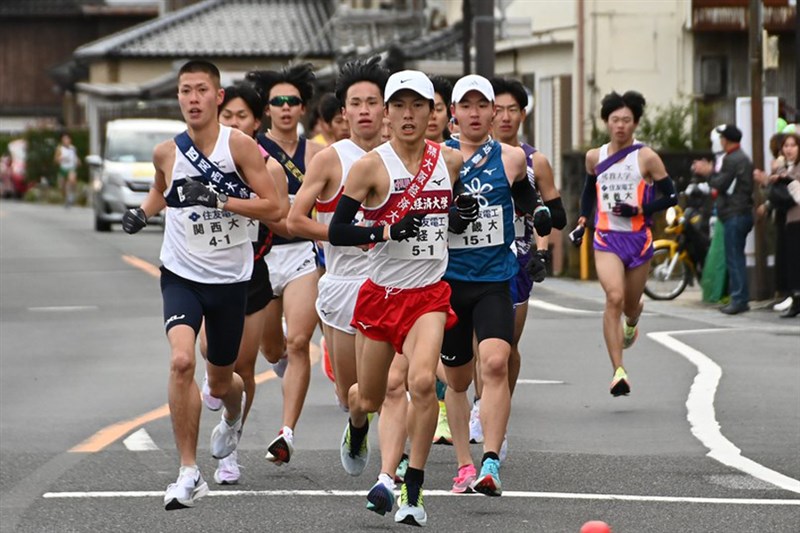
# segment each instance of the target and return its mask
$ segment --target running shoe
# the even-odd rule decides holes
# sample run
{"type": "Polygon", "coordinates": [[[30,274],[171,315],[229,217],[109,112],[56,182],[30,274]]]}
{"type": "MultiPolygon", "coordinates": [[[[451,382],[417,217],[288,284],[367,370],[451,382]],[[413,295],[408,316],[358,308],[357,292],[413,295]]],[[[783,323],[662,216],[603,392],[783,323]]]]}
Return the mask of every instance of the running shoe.
{"type": "Polygon", "coordinates": [[[278,435],[269,445],[265,458],[269,461],[279,466],[285,463],[289,463],[294,450],[293,445],[293,430],[285,426],[280,431],[278,435]]]}
{"type": "Polygon", "coordinates": [[[395,515],[395,522],[418,526],[425,526],[427,522],[427,515],[424,508],[423,501],[423,491],[422,487],[418,487],[418,495],[415,501],[410,501],[408,493],[408,487],[405,483],[401,489],[399,508],[395,515]]]}
{"type": "Polygon", "coordinates": [[[342,466],[349,475],[354,476],[360,476],[369,461],[370,453],[368,441],[369,439],[368,432],[364,437],[360,446],[357,450],[353,450],[351,446],[351,442],[350,425],[348,421],[342,437],[340,448],[340,455],[342,466]]]}
{"type": "Polygon", "coordinates": [[[281,380],[284,376],[286,369],[288,365],[288,355],[285,350],[278,362],[272,364],[272,368],[275,373],[281,380]]]}
{"type": "Polygon", "coordinates": [[[237,458],[237,451],[233,451],[230,455],[219,461],[217,469],[215,470],[214,477],[215,482],[220,485],[237,485],[240,477],[240,469],[237,458]]]}
{"type": "Polygon", "coordinates": [[[472,484],[476,481],[477,477],[476,469],[473,464],[469,464],[460,467],[458,470],[457,476],[453,478],[454,482],[451,491],[454,493],[473,493],[472,484]]]}
{"type": "Polygon", "coordinates": [[[638,324],[630,327],[627,323],[623,323],[623,349],[626,349],[632,346],[638,337],[638,324]]]}
{"type": "Polygon", "coordinates": [[[174,510],[192,507],[199,499],[208,494],[209,490],[207,484],[204,480],[198,469],[190,469],[182,467],[175,483],[168,485],[164,497],[165,510],[174,510]]]}
{"type": "Polygon", "coordinates": [[[239,416],[236,421],[232,424],[227,421],[225,415],[228,411],[224,409],[219,424],[212,430],[210,445],[212,456],[216,459],[222,459],[230,455],[236,449],[242,430],[242,416],[246,399],[246,393],[242,392],[241,409],[239,416]]]}
{"type": "Polygon", "coordinates": [[[385,474],[381,474],[376,482],[370,490],[367,496],[367,509],[383,516],[394,508],[395,498],[394,491],[395,485],[390,477],[385,474]]]}
{"type": "Polygon", "coordinates": [[[623,368],[619,367],[615,372],[613,379],[610,386],[610,393],[616,397],[630,394],[630,386],[627,374],[623,368]]]}
{"type": "Polygon", "coordinates": [[[395,474],[394,481],[396,484],[400,484],[404,483],[405,476],[409,465],[409,457],[407,454],[403,453],[400,461],[396,469],[395,474]]]}
{"type": "Polygon", "coordinates": [[[501,496],[502,492],[502,488],[499,476],[499,471],[500,463],[498,460],[487,458],[483,463],[480,474],[476,481],[472,484],[472,489],[477,492],[490,496],[501,496]]]}
{"type": "Polygon", "coordinates": [[[505,461],[507,457],[508,453],[508,442],[507,435],[505,435],[499,452],[498,455],[499,459],[501,463],[505,461]]]}
{"type": "Polygon", "coordinates": [[[207,408],[213,411],[218,411],[222,408],[223,404],[222,400],[211,395],[209,386],[208,381],[208,376],[206,372],[202,385],[201,392],[203,402],[207,408]]]}
{"type": "Polygon", "coordinates": [[[484,439],[482,427],[480,419],[480,400],[476,400],[473,404],[470,414],[469,427],[470,443],[482,443],[484,439]]]}
{"type": "Polygon", "coordinates": [[[325,338],[323,335],[321,338],[320,344],[322,351],[323,356],[322,359],[322,367],[325,374],[330,381],[335,383],[335,378],[332,363],[325,338]]]}
{"type": "Polygon", "coordinates": [[[773,305],[773,310],[778,312],[782,312],[786,311],[791,307],[793,299],[791,295],[782,301],[773,305]]]}
{"type": "Polygon", "coordinates": [[[433,438],[433,444],[437,444],[452,445],[453,441],[452,436],[447,417],[447,413],[446,406],[444,401],[439,401],[439,409],[437,426],[433,438]]]}

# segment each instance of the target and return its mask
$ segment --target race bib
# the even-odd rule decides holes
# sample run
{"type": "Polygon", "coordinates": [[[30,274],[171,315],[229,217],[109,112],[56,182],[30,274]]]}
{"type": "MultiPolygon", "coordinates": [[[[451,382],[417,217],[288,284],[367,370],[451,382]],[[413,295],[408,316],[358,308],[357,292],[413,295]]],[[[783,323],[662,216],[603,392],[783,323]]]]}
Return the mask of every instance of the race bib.
{"type": "Polygon", "coordinates": [[[244,219],[246,223],[246,228],[248,239],[252,242],[258,242],[259,228],[259,224],[258,220],[246,218],[244,219]]]}
{"type": "Polygon", "coordinates": [[[490,206],[480,209],[479,219],[468,226],[464,233],[457,235],[452,233],[449,237],[450,241],[449,246],[454,249],[469,248],[475,248],[495,246],[504,244],[504,233],[503,210],[502,206],[490,206]]]}
{"type": "MultiPolygon", "coordinates": [[[[206,252],[234,247],[252,240],[248,228],[248,219],[234,213],[218,210],[205,210],[199,213],[191,209],[187,214],[184,220],[184,224],[188,248],[192,252],[206,252]]],[[[258,224],[254,224],[257,229],[258,224]]]]}
{"type": "Polygon", "coordinates": [[[448,226],[447,214],[428,214],[422,221],[419,233],[416,238],[400,241],[391,241],[386,249],[390,257],[407,260],[443,260],[446,256],[448,244],[447,230],[448,226]]]}
{"type": "Polygon", "coordinates": [[[525,215],[521,215],[515,212],[514,219],[515,238],[524,238],[526,234],[525,230],[526,226],[525,215]]]}
{"type": "Polygon", "coordinates": [[[636,195],[637,184],[629,183],[612,183],[604,186],[601,196],[600,207],[603,212],[611,212],[614,207],[618,202],[627,203],[637,206],[636,195]]]}

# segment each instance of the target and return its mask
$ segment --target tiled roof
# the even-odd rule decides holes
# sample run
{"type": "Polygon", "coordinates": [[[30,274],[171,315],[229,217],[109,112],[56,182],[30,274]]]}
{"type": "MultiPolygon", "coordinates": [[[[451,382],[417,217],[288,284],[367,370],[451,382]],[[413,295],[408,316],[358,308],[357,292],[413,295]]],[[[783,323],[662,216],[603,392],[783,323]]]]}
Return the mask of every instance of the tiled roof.
{"type": "Polygon", "coordinates": [[[334,3],[327,0],[207,0],[78,48],[75,53],[75,58],[86,59],[105,57],[169,57],[174,58],[194,56],[223,57],[243,57],[334,56],[328,23],[334,12],[334,3]]]}

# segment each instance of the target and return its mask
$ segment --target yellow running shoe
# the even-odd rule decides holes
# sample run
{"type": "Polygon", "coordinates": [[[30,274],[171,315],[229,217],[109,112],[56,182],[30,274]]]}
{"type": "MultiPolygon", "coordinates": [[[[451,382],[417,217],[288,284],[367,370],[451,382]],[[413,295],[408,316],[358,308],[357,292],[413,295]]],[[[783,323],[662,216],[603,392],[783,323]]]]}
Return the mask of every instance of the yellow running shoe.
{"type": "Polygon", "coordinates": [[[452,445],[453,441],[452,436],[447,417],[447,413],[446,406],[444,401],[439,401],[439,410],[437,426],[433,438],[433,444],[439,444],[452,445]]]}
{"type": "Polygon", "coordinates": [[[628,377],[623,367],[619,367],[615,372],[610,388],[610,393],[616,397],[630,394],[630,385],[628,381],[628,377]]]}
{"type": "Polygon", "coordinates": [[[638,337],[638,325],[630,326],[624,322],[623,325],[623,349],[626,349],[632,346],[638,337]]]}

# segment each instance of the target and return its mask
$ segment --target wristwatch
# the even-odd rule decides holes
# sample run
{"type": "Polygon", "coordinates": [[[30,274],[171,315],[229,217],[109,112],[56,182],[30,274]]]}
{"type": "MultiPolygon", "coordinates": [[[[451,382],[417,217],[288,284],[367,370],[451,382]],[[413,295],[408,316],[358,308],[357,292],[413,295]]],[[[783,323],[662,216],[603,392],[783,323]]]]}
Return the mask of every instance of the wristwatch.
{"type": "Polygon", "coordinates": [[[228,198],[227,194],[223,193],[218,193],[217,196],[217,206],[216,204],[217,209],[222,210],[224,209],[224,207],[228,200],[228,198]]]}

